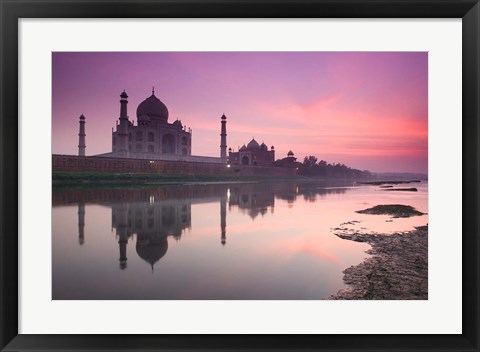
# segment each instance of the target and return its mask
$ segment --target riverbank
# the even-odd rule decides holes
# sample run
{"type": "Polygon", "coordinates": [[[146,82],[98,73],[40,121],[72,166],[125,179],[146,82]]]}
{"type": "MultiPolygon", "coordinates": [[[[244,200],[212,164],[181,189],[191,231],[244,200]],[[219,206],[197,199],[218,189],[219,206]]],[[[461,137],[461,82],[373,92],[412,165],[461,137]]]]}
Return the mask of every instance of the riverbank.
{"type": "Polygon", "coordinates": [[[328,298],[334,300],[428,300],[428,226],[421,226],[410,232],[384,235],[380,234],[373,234],[336,232],[335,235],[343,239],[359,242],[365,242],[373,246],[367,253],[372,255],[359,265],[350,267],[344,270],[344,281],[349,287],[341,290],[328,298]]]}
{"type": "Polygon", "coordinates": [[[55,186],[67,186],[71,185],[78,186],[82,186],[137,185],[181,185],[211,183],[240,183],[263,182],[286,182],[307,183],[329,186],[352,186],[354,181],[350,179],[326,178],[313,178],[296,175],[287,177],[274,176],[220,175],[196,175],[174,174],[150,173],[119,173],[97,172],[74,172],[54,171],[52,174],[52,184],[55,186]]]}
{"type": "Polygon", "coordinates": [[[255,177],[243,176],[243,177],[223,175],[195,175],[140,173],[126,173],[84,172],[53,172],[52,177],[53,186],[58,185],[164,185],[187,184],[210,183],[228,183],[249,182],[274,181],[292,181],[292,178],[270,177],[255,177]]]}

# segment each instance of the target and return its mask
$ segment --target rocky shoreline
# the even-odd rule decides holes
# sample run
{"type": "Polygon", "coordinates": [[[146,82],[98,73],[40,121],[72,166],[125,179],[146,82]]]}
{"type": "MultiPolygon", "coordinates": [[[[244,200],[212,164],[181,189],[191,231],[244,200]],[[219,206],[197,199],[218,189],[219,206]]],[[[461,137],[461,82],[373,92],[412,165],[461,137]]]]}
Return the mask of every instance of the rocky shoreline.
{"type": "Polygon", "coordinates": [[[368,243],[373,247],[366,252],[372,256],[358,265],[347,268],[344,272],[344,281],[349,287],[341,290],[327,299],[334,300],[428,300],[428,226],[421,226],[410,232],[387,234],[352,233],[341,229],[336,229],[335,235],[343,239],[368,243]]]}

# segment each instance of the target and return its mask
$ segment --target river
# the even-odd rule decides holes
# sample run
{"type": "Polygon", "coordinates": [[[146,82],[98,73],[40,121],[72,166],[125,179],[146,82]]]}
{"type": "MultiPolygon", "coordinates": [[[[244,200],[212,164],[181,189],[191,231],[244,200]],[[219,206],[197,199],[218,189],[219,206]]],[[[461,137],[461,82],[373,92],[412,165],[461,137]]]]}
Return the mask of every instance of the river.
{"type": "Polygon", "coordinates": [[[368,244],[341,239],[333,234],[335,228],[346,227],[363,232],[389,233],[412,230],[414,226],[427,225],[428,215],[405,218],[392,218],[386,215],[359,214],[354,212],[381,204],[409,204],[424,213],[428,212],[427,182],[414,183],[397,187],[416,187],[419,192],[392,192],[378,186],[344,183],[289,183],[244,183],[95,187],[54,187],[52,217],[52,299],[59,300],[294,300],[325,299],[344,287],[342,270],[360,263],[367,257],[368,244]]]}

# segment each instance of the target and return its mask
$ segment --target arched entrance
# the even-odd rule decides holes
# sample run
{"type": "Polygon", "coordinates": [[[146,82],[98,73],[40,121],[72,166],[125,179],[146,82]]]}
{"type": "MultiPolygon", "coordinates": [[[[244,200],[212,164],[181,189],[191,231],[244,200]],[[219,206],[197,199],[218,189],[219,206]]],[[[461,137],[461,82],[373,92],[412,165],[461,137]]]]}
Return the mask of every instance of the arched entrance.
{"type": "Polygon", "coordinates": [[[162,139],[162,153],[173,154],[175,153],[175,139],[173,135],[171,134],[165,134],[162,139]]]}
{"type": "Polygon", "coordinates": [[[246,155],[245,154],[242,158],[242,165],[249,165],[249,157],[246,155]]]}

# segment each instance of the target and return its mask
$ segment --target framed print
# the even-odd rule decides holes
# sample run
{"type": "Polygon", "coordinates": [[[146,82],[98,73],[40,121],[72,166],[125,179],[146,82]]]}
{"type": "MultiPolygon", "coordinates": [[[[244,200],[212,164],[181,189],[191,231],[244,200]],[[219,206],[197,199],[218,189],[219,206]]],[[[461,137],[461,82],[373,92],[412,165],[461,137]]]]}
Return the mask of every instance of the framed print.
{"type": "Polygon", "coordinates": [[[236,2],[39,1],[2,1],[1,77],[1,152],[2,350],[210,350],[433,350],[478,351],[478,231],[479,5],[477,1],[378,1],[236,2]]]}

